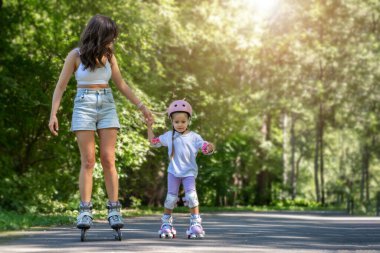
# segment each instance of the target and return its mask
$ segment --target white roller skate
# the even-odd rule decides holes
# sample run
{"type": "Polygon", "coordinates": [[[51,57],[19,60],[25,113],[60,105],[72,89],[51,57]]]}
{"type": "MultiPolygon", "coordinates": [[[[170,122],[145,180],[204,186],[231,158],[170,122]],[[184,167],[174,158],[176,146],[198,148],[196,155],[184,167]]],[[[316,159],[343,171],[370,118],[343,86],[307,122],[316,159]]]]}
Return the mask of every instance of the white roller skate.
{"type": "Polygon", "coordinates": [[[171,239],[176,237],[176,231],[174,227],[173,226],[173,220],[172,216],[167,215],[163,215],[161,219],[162,223],[160,230],[158,232],[160,238],[162,238],[171,239]]]}
{"type": "Polygon", "coordinates": [[[93,218],[92,213],[92,205],[90,202],[88,205],[84,205],[81,203],[79,207],[79,212],[80,212],[77,218],[77,228],[80,229],[81,229],[81,241],[84,241],[86,238],[86,234],[87,230],[91,227],[93,218]]]}
{"type": "Polygon", "coordinates": [[[108,213],[107,220],[109,221],[109,225],[110,225],[112,229],[114,229],[116,233],[114,235],[116,240],[122,241],[122,234],[121,229],[124,225],[124,223],[120,212],[121,206],[121,205],[118,201],[116,205],[112,205],[109,201],[107,204],[108,213]]]}
{"type": "Polygon", "coordinates": [[[186,232],[188,239],[195,239],[199,238],[200,239],[204,238],[205,234],[205,232],[201,224],[202,220],[200,216],[199,215],[193,216],[193,214],[190,218],[190,225],[186,232]]]}

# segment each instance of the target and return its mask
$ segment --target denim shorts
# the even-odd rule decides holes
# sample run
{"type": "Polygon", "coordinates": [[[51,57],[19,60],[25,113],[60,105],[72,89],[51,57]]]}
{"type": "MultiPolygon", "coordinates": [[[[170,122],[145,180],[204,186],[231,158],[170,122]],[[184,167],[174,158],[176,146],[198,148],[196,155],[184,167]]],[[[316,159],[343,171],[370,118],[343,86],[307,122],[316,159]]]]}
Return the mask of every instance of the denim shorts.
{"type": "Polygon", "coordinates": [[[108,128],[120,128],[120,126],[115,104],[111,89],[110,88],[94,90],[83,88],[78,88],[77,93],[74,100],[74,106],[72,118],[71,131],[86,130],[94,130],[108,128]]]}

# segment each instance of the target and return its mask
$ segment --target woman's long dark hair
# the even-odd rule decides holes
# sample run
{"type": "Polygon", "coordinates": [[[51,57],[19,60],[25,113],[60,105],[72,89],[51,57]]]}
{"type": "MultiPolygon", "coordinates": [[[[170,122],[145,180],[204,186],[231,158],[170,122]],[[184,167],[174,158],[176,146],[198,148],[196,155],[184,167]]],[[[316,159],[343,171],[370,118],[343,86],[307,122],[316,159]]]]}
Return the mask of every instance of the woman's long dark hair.
{"type": "Polygon", "coordinates": [[[111,59],[114,51],[106,46],[113,42],[117,38],[118,34],[118,30],[115,22],[111,19],[109,17],[98,14],[91,18],[81,36],[80,43],[80,56],[82,64],[84,65],[85,69],[90,68],[93,72],[99,63],[104,66],[104,64],[101,57],[106,56],[109,62],[111,59]]]}

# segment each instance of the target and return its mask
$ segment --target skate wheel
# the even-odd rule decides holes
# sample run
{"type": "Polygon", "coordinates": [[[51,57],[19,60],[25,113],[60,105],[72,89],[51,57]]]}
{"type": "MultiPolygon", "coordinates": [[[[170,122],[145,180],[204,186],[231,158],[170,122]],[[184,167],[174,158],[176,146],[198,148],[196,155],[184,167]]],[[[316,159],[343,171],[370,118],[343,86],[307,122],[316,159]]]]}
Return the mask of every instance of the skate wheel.
{"type": "Polygon", "coordinates": [[[113,236],[115,236],[115,240],[121,241],[122,239],[122,233],[120,229],[115,229],[116,234],[113,236]]]}
{"type": "Polygon", "coordinates": [[[196,239],[197,237],[198,236],[194,234],[190,234],[189,236],[188,234],[188,239],[196,239]]]}
{"type": "Polygon", "coordinates": [[[86,237],[86,230],[88,230],[84,228],[82,229],[81,230],[81,242],[85,241],[86,237]]]}

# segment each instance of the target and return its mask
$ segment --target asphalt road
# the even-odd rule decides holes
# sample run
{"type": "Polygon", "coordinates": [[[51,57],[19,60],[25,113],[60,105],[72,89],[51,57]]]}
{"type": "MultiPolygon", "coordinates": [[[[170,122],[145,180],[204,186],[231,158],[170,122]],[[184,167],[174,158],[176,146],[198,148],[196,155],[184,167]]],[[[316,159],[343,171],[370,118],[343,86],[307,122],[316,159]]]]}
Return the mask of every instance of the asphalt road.
{"type": "Polygon", "coordinates": [[[283,213],[259,213],[240,212],[236,213],[213,213],[203,214],[203,224],[207,235],[203,240],[188,240],[185,233],[188,223],[188,215],[182,214],[175,214],[175,226],[177,230],[177,239],[160,239],[157,234],[160,224],[160,216],[154,216],[127,218],[122,241],[114,241],[113,232],[105,221],[97,221],[89,231],[85,242],[80,242],[80,231],[73,226],[51,228],[44,230],[15,232],[10,236],[0,235],[0,252],[348,252],[380,252],[380,217],[354,217],[283,213]]]}

